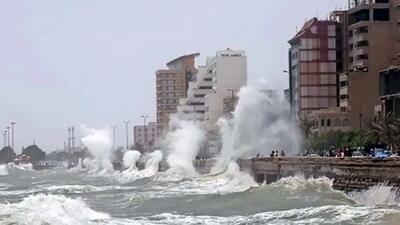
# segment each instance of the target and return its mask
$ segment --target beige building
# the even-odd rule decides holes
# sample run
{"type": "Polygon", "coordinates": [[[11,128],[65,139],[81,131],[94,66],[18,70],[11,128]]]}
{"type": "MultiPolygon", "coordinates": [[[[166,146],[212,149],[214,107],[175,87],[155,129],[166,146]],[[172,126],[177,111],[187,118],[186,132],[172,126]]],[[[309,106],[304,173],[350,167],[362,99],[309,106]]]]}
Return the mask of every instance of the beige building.
{"type": "Polygon", "coordinates": [[[314,111],[306,117],[310,120],[315,120],[316,122],[316,126],[311,129],[312,133],[317,134],[319,134],[331,131],[335,131],[339,130],[346,131],[351,129],[351,122],[352,118],[350,113],[342,113],[339,107],[334,107],[336,108],[323,109],[316,111],[314,111]]]}
{"type": "Polygon", "coordinates": [[[375,109],[380,109],[379,88],[379,72],[384,69],[395,63],[395,59],[399,48],[399,38],[400,0],[370,0],[358,1],[352,0],[347,11],[348,24],[347,28],[348,34],[348,59],[349,65],[348,72],[340,75],[340,108],[342,112],[351,112],[353,120],[351,122],[352,128],[362,128],[365,120],[367,120],[375,115],[375,109]]]}
{"type": "Polygon", "coordinates": [[[194,80],[197,72],[195,65],[195,59],[200,53],[194,53],[196,54],[185,55],[175,59],[167,63],[168,69],[160,70],[156,71],[156,84],[157,118],[157,138],[163,138],[169,128],[168,126],[170,118],[170,115],[176,113],[180,98],[186,98],[188,86],[190,81],[194,80]]]}
{"type": "Polygon", "coordinates": [[[133,131],[134,129],[134,143],[136,147],[140,146],[142,149],[147,150],[151,150],[155,144],[156,139],[157,127],[156,123],[154,122],[150,122],[146,125],[138,126],[134,126],[133,131]]]}

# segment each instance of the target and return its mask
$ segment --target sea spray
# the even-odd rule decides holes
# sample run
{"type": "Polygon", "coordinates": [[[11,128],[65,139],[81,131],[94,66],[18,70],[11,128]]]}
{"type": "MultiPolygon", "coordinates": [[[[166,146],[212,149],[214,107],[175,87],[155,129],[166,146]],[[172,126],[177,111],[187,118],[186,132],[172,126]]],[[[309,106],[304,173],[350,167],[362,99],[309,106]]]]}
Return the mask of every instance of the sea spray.
{"type": "Polygon", "coordinates": [[[389,186],[386,184],[380,184],[363,191],[355,191],[348,193],[348,196],[354,201],[362,205],[372,206],[373,205],[398,205],[400,204],[400,200],[399,189],[391,186],[389,186]]]}
{"type": "Polygon", "coordinates": [[[155,151],[149,154],[149,158],[146,163],[145,166],[145,168],[142,173],[145,175],[152,176],[154,176],[159,170],[159,165],[162,160],[163,156],[162,152],[159,150],[155,150],[155,151]]]}
{"type": "Polygon", "coordinates": [[[95,160],[95,170],[99,171],[100,170],[104,172],[109,172],[113,170],[113,167],[110,158],[112,147],[112,141],[109,133],[109,129],[105,129],[101,130],[92,129],[82,126],[81,128],[87,135],[81,139],[83,144],[87,147],[89,151],[95,160]]]}
{"type": "Polygon", "coordinates": [[[136,164],[139,159],[141,155],[141,153],[139,151],[131,150],[126,152],[125,153],[123,157],[123,164],[124,168],[134,169],[137,170],[137,168],[136,164]]]}
{"type": "Polygon", "coordinates": [[[266,91],[261,88],[255,87],[245,87],[240,90],[238,103],[232,119],[222,118],[218,123],[221,129],[223,140],[221,154],[216,166],[213,169],[214,173],[225,169],[230,162],[243,157],[253,157],[258,153],[264,155],[268,154],[273,150],[285,150],[287,154],[295,154],[299,151],[300,145],[300,137],[295,123],[291,121],[290,108],[288,104],[280,99],[274,92],[266,91]]]}
{"type": "Polygon", "coordinates": [[[108,214],[97,212],[89,208],[82,200],[68,198],[60,195],[49,195],[39,194],[37,195],[33,195],[26,198],[21,202],[12,204],[0,204],[0,218],[6,219],[5,224],[55,224],[64,225],[87,224],[94,223],[97,221],[109,219],[111,218],[108,214]]]}
{"type": "Polygon", "coordinates": [[[189,121],[179,121],[173,117],[172,123],[173,131],[169,132],[166,138],[167,147],[169,154],[167,158],[167,161],[171,169],[170,171],[175,171],[181,173],[185,176],[196,176],[197,174],[195,169],[193,165],[193,161],[198,153],[200,149],[201,145],[205,139],[205,134],[203,130],[198,126],[194,123],[189,121]]]}
{"type": "Polygon", "coordinates": [[[8,175],[8,170],[6,165],[0,165],[0,176],[4,176],[8,175]]]}

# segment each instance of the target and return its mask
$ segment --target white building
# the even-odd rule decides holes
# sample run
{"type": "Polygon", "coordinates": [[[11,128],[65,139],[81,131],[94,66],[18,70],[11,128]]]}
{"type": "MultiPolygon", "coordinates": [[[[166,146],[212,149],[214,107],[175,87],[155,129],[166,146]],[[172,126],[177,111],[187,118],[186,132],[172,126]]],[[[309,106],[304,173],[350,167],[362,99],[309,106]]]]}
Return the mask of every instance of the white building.
{"type": "Polygon", "coordinates": [[[187,94],[187,98],[180,99],[180,104],[177,109],[179,117],[185,120],[189,120],[204,121],[205,117],[205,96],[212,92],[212,79],[211,75],[207,71],[207,66],[202,66],[198,68],[198,72],[195,81],[190,82],[187,94]]]}
{"type": "Polygon", "coordinates": [[[212,92],[205,96],[205,119],[207,122],[207,126],[210,130],[218,120],[224,113],[224,99],[232,98],[232,91],[235,97],[240,88],[247,85],[247,58],[244,51],[238,51],[227,49],[228,50],[218,51],[215,57],[209,58],[207,60],[207,72],[211,74],[212,82],[212,92]]]}
{"type": "Polygon", "coordinates": [[[134,126],[134,142],[136,147],[140,146],[145,150],[151,150],[155,143],[157,128],[157,124],[154,122],[149,122],[146,126],[142,125],[143,126],[134,126]]]}

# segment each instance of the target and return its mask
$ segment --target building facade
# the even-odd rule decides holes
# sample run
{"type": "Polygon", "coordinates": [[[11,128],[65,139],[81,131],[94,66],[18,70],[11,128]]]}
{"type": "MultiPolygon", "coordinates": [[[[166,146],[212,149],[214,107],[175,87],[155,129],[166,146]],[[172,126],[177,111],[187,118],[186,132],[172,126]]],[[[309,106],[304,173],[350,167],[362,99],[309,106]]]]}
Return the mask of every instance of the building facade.
{"type": "Polygon", "coordinates": [[[200,53],[194,53],[196,54],[185,55],[175,59],[171,61],[167,64],[168,69],[160,70],[156,71],[156,83],[157,125],[157,137],[162,139],[168,130],[169,126],[170,115],[177,113],[177,107],[179,104],[179,98],[187,98],[187,93],[188,87],[190,82],[194,80],[197,73],[197,70],[195,66],[195,59],[200,53]]]}
{"type": "Polygon", "coordinates": [[[134,136],[134,142],[136,147],[142,148],[138,150],[151,150],[155,144],[157,131],[157,126],[155,122],[150,122],[146,125],[138,126],[134,126],[133,130],[134,136]]]}
{"type": "Polygon", "coordinates": [[[351,0],[347,12],[348,51],[348,60],[349,66],[347,72],[340,75],[340,107],[342,112],[350,112],[353,116],[352,127],[362,129],[365,121],[373,117],[381,108],[381,104],[379,90],[379,73],[386,68],[399,63],[395,61],[399,51],[399,37],[400,1],[396,0],[367,0],[359,1],[351,0]]]}
{"type": "Polygon", "coordinates": [[[400,116],[400,67],[398,66],[396,67],[392,67],[384,70],[380,72],[380,80],[379,84],[381,105],[380,110],[381,108],[382,115],[387,115],[391,113],[396,116],[400,116]]]}
{"type": "Polygon", "coordinates": [[[247,86],[247,58],[244,51],[238,51],[230,49],[218,51],[215,57],[211,57],[207,59],[207,72],[211,75],[212,83],[212,88],[211,92],[205,96],[205,119],[207,128],[210,130],[224,113],[224,98],[226,103],[227,99],[232,99],[232,95],[235,98],[241,87],[247,86]]]}
{"type": "Polygon", "coordinates": [[[195,80],[189,83],[189,87],[187,93],[187,97],[180,99],[180,104],[178,107],[178,115],[180,119],[191,121],[191,120],[200,121],[205,121],[205,96],[212,92],[212,77],[210,73],[208,73],[207,66],[199,66],[197,74],[195,80]]]}
{"type": "Polygon", "coordinates": [[[313,18],[304,24],[302,28],[289,42],[291,46],[289,53],[289,61],[290,99],[293,111],[298,118],[303,118],[314,111],[338,106],[338,89],[337,82],[338,72],[341,68],[342,64],[338,63],[341,56],[338,52],[340,52],[340,45],[337,45],[337,35],[338,25],[336,21],[328,20],[320,20],[313,18]]]}

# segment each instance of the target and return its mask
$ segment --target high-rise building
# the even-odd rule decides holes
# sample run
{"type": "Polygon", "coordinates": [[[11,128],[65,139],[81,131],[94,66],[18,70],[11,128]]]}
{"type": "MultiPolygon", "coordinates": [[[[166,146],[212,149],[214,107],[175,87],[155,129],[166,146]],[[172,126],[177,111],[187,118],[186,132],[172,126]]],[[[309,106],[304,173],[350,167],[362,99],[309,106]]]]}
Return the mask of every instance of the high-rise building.
{"type": "Polygon", "coordinates": [[[209,129],[213,127],[218,120],[224,113],[224,100],[234,99],[241,87],[246,86],[247,82],[247,58],[244,51],[238,51],[230,49],[218,51],[215,57],[207,58],[207,73],[211,74],[212,84],[212,91],[205,96],[205,119],[209,129]]]}
{"type": "Polygon", "coordinates": [[[208,71],[206,66],[200,66],[195,80],[189,83],[189,87],[187,93],[187,97],[180,99],[180,104],[178,107],[178,115],[181,119],[186,120],[204,121],[205,117],[205,96],[212,92],[212,75],[208,71]]]}
{"type": "Polygon", "coordinates": [[[348,36],[348,57],[349,67],[347,72],[340,75],[340,107],[343,112],[349,112],[353,115],[352,126],[355,128],[362,128],[363,122],[374,116],[376,112],[380,110],[379,87],[379,72],[393,65],[398,65],[397,56],[399,52],[399,37],[400,1],[396,0],[351,0],[347,12],[347,20],[348,24],[347,28],[348,36]]]}
{"type": "Polygon", "coordinates": [[[149,150],[155,145],[157,129],[157,126],[155,122],[150,122],[146,125],[138,126],[134,126],[134,142],[136,147],[140,147],[144,150],[149,150]]]}
{"type": "Polygon", "coordinates": [[[290,100],[292,105],[292,109],[296,116],[300,118],[307,117],[311,112],[338,106],[338,88],[337,84],[338,72],[344,66],[340,63],[341,55],[337,53],[340,52],[341,47],[337,43],[337,39],[338,22],[331,20],[320,20],[313,18],[304,24],[300,31],[289,41],[291,47],[289,53],[290,100]]]}
{"type": "Polygon", "coordinates": [[[187,96],[187,92],[189,84],[189,82],[194,80],[197,72],[195,65],[195,59],[200,53],[194,53],[196,54],[185,55],[175,59],[171,61],[167,64],[168,69],[160,70],[156,71],[156,89],[157,111],[157,137],[162,138],[168,130],[170,115],[176,113],[180,98],[184,98],[187,96]]]}

